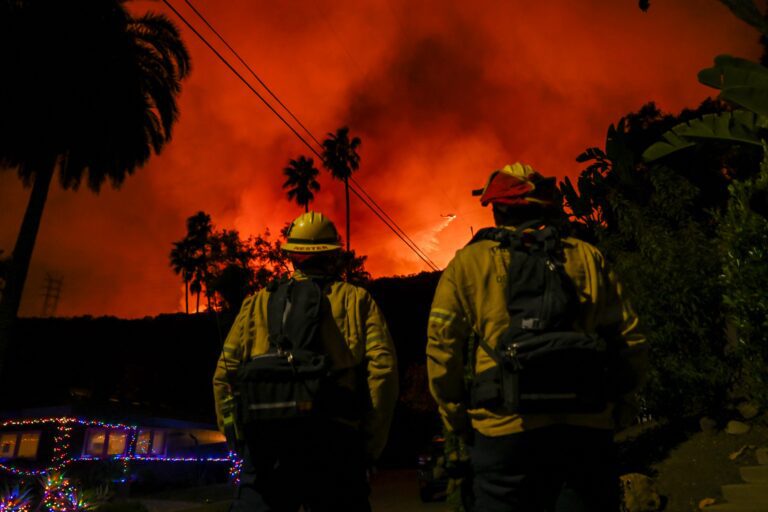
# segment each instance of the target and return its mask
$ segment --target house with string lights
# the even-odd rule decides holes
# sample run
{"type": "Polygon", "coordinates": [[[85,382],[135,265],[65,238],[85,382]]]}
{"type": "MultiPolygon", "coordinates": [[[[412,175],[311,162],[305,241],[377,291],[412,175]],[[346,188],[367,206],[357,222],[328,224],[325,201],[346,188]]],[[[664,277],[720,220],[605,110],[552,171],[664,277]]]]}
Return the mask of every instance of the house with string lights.
{"type": "Polygon", "coordinates": [[[5,373],[7,394],[0,410],[0,476],[36,477],[62,471],[69,475],[109,475],[108,481],[142,484],[142,479],[162,485],[168,482],[224,482],[237,467],[237,460],[228,451],[224,437],[215,425],[211,378],[220,349],[215,321],[202,315],[191,318],[179,315],[166,315],[156,318],[129,320],[112,318],[20,319],[18,325],[20,343],[11,346],[5,373]]]}
{"type": "Polygon", "coordinates": [[[187,480],[214,482],[235,476],[239,463],[235,456],[227,451],[225,439],[219,431],[209,425],[177,420],[150,418],[132,423],[121,423],[68,415],[54,415],[46,416],[32,414],[24,418],[3,420],[0,424],[0,474],[19,477],[33,477],[65,472],[73,474],[93,472],[94,465],[102,465],[102,474],[108,474],[112,482],[134,482],[141,479],[140,475],[151,474],[153,479],[166,481],[187,480]]]}

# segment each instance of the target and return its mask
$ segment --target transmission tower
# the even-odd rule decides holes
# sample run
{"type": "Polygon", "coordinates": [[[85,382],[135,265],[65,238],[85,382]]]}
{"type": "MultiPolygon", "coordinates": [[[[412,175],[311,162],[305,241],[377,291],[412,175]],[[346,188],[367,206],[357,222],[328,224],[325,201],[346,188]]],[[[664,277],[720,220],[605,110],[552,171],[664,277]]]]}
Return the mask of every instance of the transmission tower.
{"type": "Polygon", "coordinates": [[[63,282],[63,278],[55,278],[50,274],[46,274],[45,283],[43,289],[44,303],[43,301],[42,316],[45,317],[50,317],[54,315],[59,301],[63,282]]]}

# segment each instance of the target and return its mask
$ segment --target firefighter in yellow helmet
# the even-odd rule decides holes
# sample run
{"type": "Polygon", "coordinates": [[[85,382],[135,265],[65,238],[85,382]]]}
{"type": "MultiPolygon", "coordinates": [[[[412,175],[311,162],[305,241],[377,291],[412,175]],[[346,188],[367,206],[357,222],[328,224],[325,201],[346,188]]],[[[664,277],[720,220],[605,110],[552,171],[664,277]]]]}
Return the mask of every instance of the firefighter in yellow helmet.
{"type": "Polygon", "coordinates": [[[291,279],[259,291],[246,299],[226,339],[213,379],[218,425],[232,437],[239,437],[243,463],[241,482],[231,511],[238,512],[311,510],[316,511],[370,511],[366,470],[379,455],[385,445],[398,390],[395,350],[385,320],[373,299],[364,289],[334,279],[341,246],[335,225],[321,213],[309,212],[298,217],[291,226],[283,248],[295,266],[291,279]]]}
{"type": "Polygon", "coordinates": [[[562,211],[554,178],[544,177],[527,164],[515,163],[493,172],[484,188],[474,192],[485,206],[491,203],[496,227],[481,230],[466,247],[458,251],[441,276],[429,315],[427,361],[430,388],[446,427],[469,442],[475,510],[482,512],[525,511],[584,511],[597,512],[618,510],[618,478],[612,436],[625,402],[633,395],[644,374],[647,344],[638,330],[638,320],[598,248],[574,238],[560,236],[556,228],[562,211]],[[470,362],[474,379],[468,392],[465,386],[464,368],[470,362]]]}

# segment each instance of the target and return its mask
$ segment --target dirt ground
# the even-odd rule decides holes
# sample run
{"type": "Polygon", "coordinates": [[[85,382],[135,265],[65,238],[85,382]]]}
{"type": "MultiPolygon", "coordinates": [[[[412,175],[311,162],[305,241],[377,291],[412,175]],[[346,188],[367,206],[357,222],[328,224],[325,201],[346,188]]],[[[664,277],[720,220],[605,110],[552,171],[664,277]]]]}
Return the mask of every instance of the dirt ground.
{"type": "Polygon", "coordinates": [[[745,446],[763,447],[768,445],[768,427],[756,421],[748,433],[740,435],[734,435],[719,431],[711,433],[697,432],[673,448],[662,462],[652,466],[657,473],[655,477],[659,493],[667,499],[665,512],[690,512],[699,511],[698,504],[702,499],[713,498],[721,503],[722,497],[720,487],[725,484],[742,483],[738,470],[740,466],[758,465],[753,449],[745,449],[739,457],[732,461],[729,456],[745,446]]]}
{"type": "MultiPolygon", "coordinates": [[[[418,485],[415,470],[382,470],[376,474],[372,482],[371,503],[373,512],[415,512],[420,511],[449,512],[445,502],[423,503],[419,500],[418,485]]],[[[227,512],[231,500],[224,498],[223,493],[229,495],[229,489],[225,486],[213,486],[198,489],[199,493],[193,490],[179,491],[172,491],[156,494],[150,499],[140,499],[147,507],[150,512],[227,512]],[[216,500],[212,503],[202,503],[203,499],[216,500]]]]}
{"type": "MultiPolygon", "coordinates": [[[[652,458],[660,461],[638,471],[648,474],[655,479],[658,491],[666,500],[665,512],[699,512],[698,504],[702,499],[713,498],[722,502],[720,486],[741,481],[738,470],[740,466],[757,465],[754,448],[768,447],[768,427],[766,421],[754,421],[748,434],[732,435],[719,430],[711,433],[699,432],[678,432],[671,434],[654,435],[636,445],[634,449],[647,454],[652,458]],[[746,446],[754,447],[742,450],[741,455],[732,460],[729,456],[746,446]]],[[[450,512],[445,502],[422,503],[419,498],[416,470],[381,470],[372,481],[371,503],[373,512],[404,512],[431,511],[450,512]]],[[[151,512],[226,512],[229,502],[222,494],[227,488],[216,489],[213,503],[202,504],[201,496],[180,496],[174,491],[165,496],[153,496],[154,500],[143,500],[151,512]]]]}

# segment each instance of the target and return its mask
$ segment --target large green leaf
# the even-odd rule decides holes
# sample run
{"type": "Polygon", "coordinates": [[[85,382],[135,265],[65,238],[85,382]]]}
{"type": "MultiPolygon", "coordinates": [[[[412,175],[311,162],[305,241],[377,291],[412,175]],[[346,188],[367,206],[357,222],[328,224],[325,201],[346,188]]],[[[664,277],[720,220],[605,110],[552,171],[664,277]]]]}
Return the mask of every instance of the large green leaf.
{"type": "Polygon", "coordinates": [[[716,57],[714,66],[700,71],[698,77],[701,83],[721,90],[719,98],[730,101],[761,115],[768,116],[768,68],[754,62],[726,55],[716,57]]]}
{"type": "Polygon", "coordinates": [[[753,112],[738,110],[738,111],[709,114],[674,127],[663,135],[664,140],[656,143],[649,147],[643,154],[643,159],[648,162],[655,161],[668,155],[693,146],[704,140],[715,140],[749,144],[761,146],[760,130],[768,127],[768,119],[753,112]]]}
{"type": "Polygon", "coordinates": [[[736,16],[759,30],[764,34],[768,35],[768,25],[760,10],[754,2],[753,0],[720,0],[720,2],[727,6],[736,16]]]}
{"type": "Polygon", "coordinates": [[[731,87],[750,86],[763,86],[768,87],[768,69],[758,63],[748,60],[728,55],[720,55],[715,58],[713,67],[705,69],[699,72],[698,77],[699,81],[705,85],[718,89],[726,89],[731,87]]]}
{"type": "Polygon", "coordinates": [[[722,91],[720,98],[733,102],[762,116],[768,116],[768,86],[764,87],[756,86],[746,86],[742,87],[732,87],[722,91]]]}

